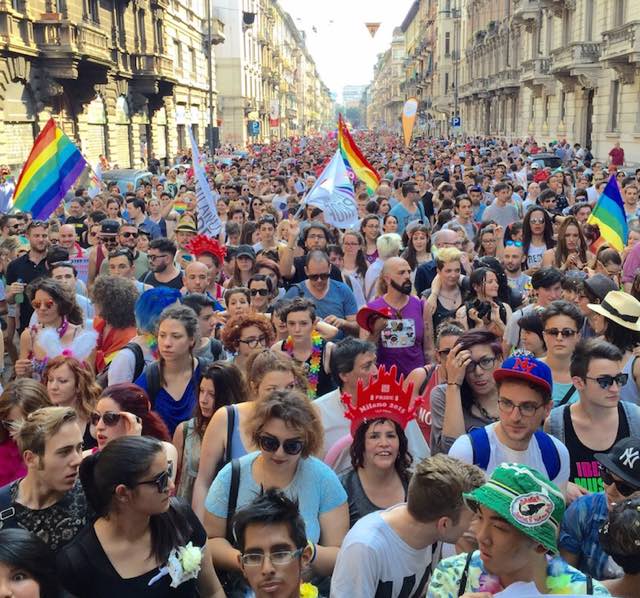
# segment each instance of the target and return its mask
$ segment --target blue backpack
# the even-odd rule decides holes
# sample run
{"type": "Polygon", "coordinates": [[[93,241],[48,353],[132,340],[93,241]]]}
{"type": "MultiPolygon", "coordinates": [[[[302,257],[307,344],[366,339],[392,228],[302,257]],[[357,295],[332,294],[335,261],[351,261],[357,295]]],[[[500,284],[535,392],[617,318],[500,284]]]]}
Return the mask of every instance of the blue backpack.
{"type": "MultiPolygon", "coordinates": [[[[558,451],[550,435],[541,430],[537,430],[534,435],[539,447],[546,470],[547,476],[550,480],[554,480],[560,472],[561,465],[558,451]]],[[[486,471],[490,459],[491,449],[488,434],[485,427],[479,427],[471,430],[468,434],[473,450],[473,464],[486,471]]]]}

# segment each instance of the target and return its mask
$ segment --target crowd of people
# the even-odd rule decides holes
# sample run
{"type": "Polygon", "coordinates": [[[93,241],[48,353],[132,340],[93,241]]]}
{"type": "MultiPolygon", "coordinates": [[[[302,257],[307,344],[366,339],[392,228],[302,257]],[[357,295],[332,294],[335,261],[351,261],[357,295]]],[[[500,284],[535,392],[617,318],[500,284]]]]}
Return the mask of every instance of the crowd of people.
{"type": "Polygon", "coordinates": [[[578,144],[474,138],[459,140],[417,138],[407,147],[394,135],[362,132],[353,136],[381,179],[374,191],[353,177],[359,226],[339,230],[305,199],[336,148],[330,136],[286,140],[235,152],[225,146],[206,158],[206,173],[223,227],[216,238],[202,234],[194,170],[185,151],[175,167],[160,167],[136,187],[108,183],[98,194],[77,187],[46,222],[15,211],[0,215],[0,298],[2,389],[0,396],[0,597],[35,598],[180,597],[487,598],[509,588],[518,595],[572,594],[639,598],[640,592],[640,172],[598,160],[578,144]],[[588,218],[611,176],[619,187],[630,232],[622,252],[604,241],[588,218]]]}

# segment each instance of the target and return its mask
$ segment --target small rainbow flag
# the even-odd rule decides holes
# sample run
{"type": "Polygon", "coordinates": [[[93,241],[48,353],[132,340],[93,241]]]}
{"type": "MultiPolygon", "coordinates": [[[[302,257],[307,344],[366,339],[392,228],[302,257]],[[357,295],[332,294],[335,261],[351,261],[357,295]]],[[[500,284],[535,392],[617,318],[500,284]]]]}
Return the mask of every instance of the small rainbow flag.
{"type": "Polygon", "coordinates": [[[590,248],[593,252],[595,250],[605,242],[621,253],[627,243],[628,233],[628,229],[625,211],[623,202],[617,182],[614,174],[610,178],[603,192],[600,196],[591,214],[588,218],[587,223],[598,225],[600,232],[600,237],[594,241],[590,248]]]}
{"type": "Polygon", "coordinates": [[[348,167],[352,169],[356,176],[366,184],[367,192],[371,195],[375,192],[380,182],[380,177],[373,167],[363,155],[351,136],[341,114],[340,113],[338,124],[338,146],[344,161],[348,167]]]}
{"type": "Polygon", "coordinates": [[[187,210],[187,206],[186,202],[182,201],[176,201],[173,206],[173,209],[180,215],[185,214],[183,213],[187,210]]]}
{"type": "Polygon", "coordinates": [[[35,141],[33,147],[18,179],[13,198],[13,209],[31,213],[34,220],[46,220],[55,210],[88,164],[75,144],[62,131],[51,117],[35,141]]]}

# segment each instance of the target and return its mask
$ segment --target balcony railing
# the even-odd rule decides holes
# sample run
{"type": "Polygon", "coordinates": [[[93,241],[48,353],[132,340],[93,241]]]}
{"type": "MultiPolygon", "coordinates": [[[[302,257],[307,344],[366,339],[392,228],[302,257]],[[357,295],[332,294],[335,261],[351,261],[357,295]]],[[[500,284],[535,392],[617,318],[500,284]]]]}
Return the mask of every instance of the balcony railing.
{"type": "Polygon", "coordinates": [[[90,59],[94,59],[101,62],[111,63],[111,55],[108,34],[102,30],[83,24],[77,25],[78,35],[77,39],[79,52],[90,59]]]}
{"type": "Polygon", "coordinates": [[[536,58],[522,62],[521,67],[520,79],[522,83],[528,86],[542,85],[551,78],[550,73],[551,58],[536,58]]]}
{"type": "Polygon", "coordinates": [[[551,72],[554,74],[571,74],[572,69],[597,64],[600,56],[600,43],[594,42],[573,42],[568,45],[551,51],[551,72]]]}
{"type": "Polygon", "coordinates": [[[603,32],[603,39],[602,48],[600,59],[609,63],[635,63],[640,62],[640,21],[632,21],[620,27],[603,32]]]}
{"type": "Polygon", "coordinates": [[[540,9],[538,0],[513,0],[513,11],[512,15],[514,20],[518,22],[536,21],[538,17],[540,9]]]}

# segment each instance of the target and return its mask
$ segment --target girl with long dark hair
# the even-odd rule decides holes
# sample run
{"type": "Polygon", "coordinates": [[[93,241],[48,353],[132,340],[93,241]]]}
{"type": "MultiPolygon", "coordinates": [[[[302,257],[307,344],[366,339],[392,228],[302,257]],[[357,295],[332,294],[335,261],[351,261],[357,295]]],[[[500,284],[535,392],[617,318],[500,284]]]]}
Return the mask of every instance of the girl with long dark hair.
{"type": "Polygon", "coordinates": [[[593,256],[588,251],[587,243],[580,225],[574,216],[567,216],[559,227],[557,236],[558,242],[554,250],[549,249],[544,253],[542,267],[553,266],[563,271],[572,270],[582,270],[586,267],[588,262],[593,256]]]}
{"type": "Polygon", "coordinates": [[[531,274],[542,266],[543,253],[555,246],[553,235],[553,224],[547,211],[538,206],[534,206],[525,214],[523,222],[523,253],[526,257],[527,261],[526,266],[526,273],[531,274]]]}
{"type": "Polygon", "coordinates": [[[108,444],[105,449],[86,458],[80,466],[80,477],[86,497],[97,516],[94,523],[84,528],[58,556],[59,575],[67,591],[78,598],[100,598],[150,596],[165,597],[176,596],[185,597],[207,596],[213,598],[222,598],[224,594],[216,575],[208,552],[206,532],[188,505],[169,497],[173,489],[166,455],[160,442],[150,437],[122,437],[108,444]],[[196,576],[186,579],[186,556],[180,559],[180,577],[177,587],[171,587],[172,579],[166,567],[171,556],[183,554],[183,550],[188,550],[190,559],[197,570],[196,576]]]}

